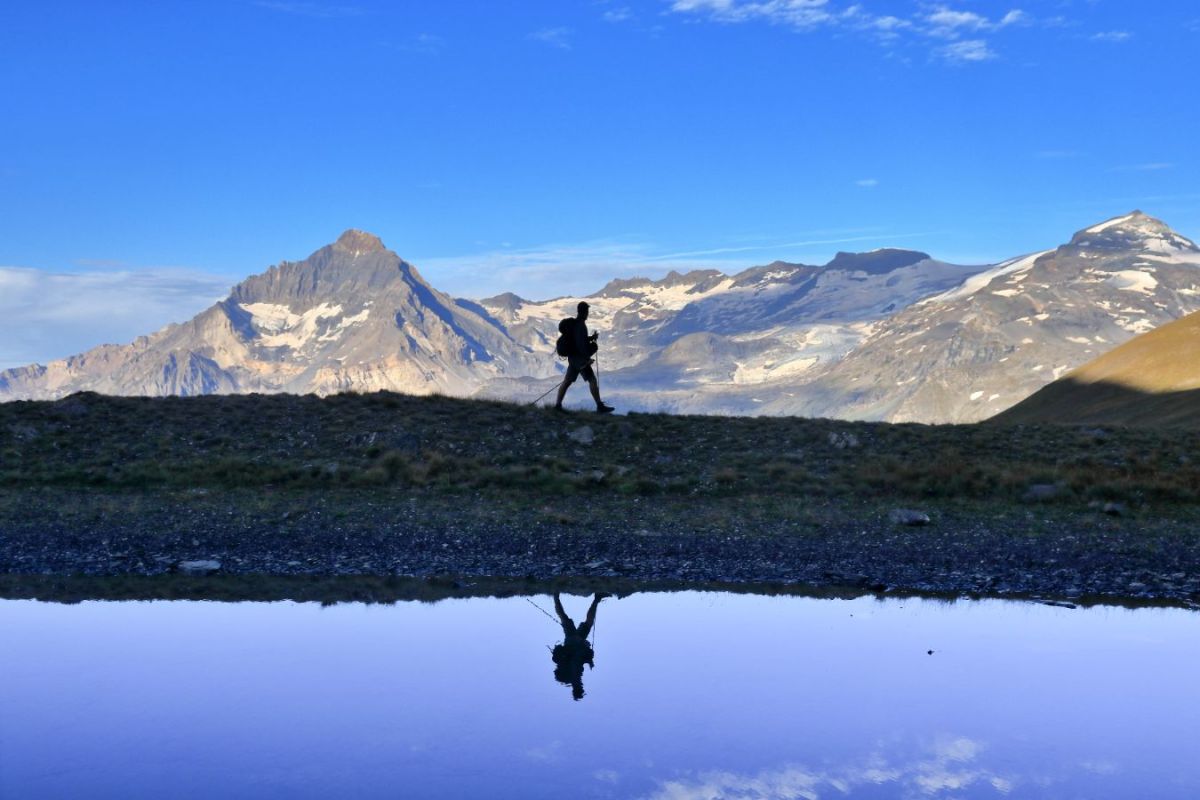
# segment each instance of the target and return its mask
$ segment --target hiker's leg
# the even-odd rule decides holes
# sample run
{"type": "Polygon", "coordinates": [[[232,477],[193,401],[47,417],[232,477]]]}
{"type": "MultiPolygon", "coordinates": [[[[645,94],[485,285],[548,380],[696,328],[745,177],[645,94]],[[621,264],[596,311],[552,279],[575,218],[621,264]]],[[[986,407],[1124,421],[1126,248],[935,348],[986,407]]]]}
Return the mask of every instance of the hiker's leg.
{"type": "Polygon", "coordinates": [[[562,382],[559,387],[556,399],[556,407],[561,408],[563,400],[568,388],[576,379],[580,373],[579,367],[569,363],[562,382]]]}
{"type": "Polygon", "coordinates": [[[566,638],[576,633],[575,625],[565,611],[563,607],[558,593],[554,593],[553,597],[555,609],[566,638]]]}
{"type": "Polygon", "coordinates": [[[597,405],[598,406],[603,405],[600,394],[598,383],[598,381],[594,378],[588,382],[591,394],[597,405]]]}
{"type": "Polygon", "coordinates": [[[598,594],[596,594],[587,612],[585,621],[578,629],[580,634],[586,639],[589,634],[594,624],[598,605],[602,597],[598,594]]]}

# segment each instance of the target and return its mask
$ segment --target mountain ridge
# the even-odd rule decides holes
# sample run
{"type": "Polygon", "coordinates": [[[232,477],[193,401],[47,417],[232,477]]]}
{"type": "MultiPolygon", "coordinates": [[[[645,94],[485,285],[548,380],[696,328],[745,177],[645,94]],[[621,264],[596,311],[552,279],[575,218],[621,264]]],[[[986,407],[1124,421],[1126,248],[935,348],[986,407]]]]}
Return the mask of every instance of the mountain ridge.
{"type": "MultiPolygon", "coordinates": [[[[926,422],[969,421],[994,415],[1090,358],[1138,333],[1200,308],[1200,248],[1160,221],[1136,211],[1077,231],[1065,245],[992,265],[953,265],[919,251],[885,248],[865,253],[839,253],[823,266],[777,261],[727,274],[717,270],[672,271],[661,278],[614,279],[590,296],[593,329],[601,333],[606,394],[627,408],[715,413],[784,414],[926,422]]],[[[85,389],[117,394],[396,391],[525,399],[532,388],[558,380],[563,366],[552,355],[558,319],[573,314],[577,297],[533,302],[510,292],[475,301],[443,294],[373,234],[352,228],[299,262],[282,261],[234,286],[228,297],[190,319],[123,345],[105,345],[65,359],[0,372],[0,399],[50,398],[85,389]]]]}

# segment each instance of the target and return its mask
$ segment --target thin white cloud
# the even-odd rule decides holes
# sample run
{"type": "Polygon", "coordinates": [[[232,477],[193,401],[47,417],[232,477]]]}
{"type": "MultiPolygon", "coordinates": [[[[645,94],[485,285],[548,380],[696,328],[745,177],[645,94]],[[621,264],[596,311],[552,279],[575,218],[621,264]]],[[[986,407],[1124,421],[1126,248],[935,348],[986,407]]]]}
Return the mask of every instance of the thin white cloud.
{"type": "Polygon", "coordinates": [[[879,184],[879,180],[874,178],[864,178],[856,181],[855,185],[862,188],[876,188],[879,184]]]}
{"type": "Polygon", "coordinates": [[[227,295],[233,281],[226,277],[175,268],[57,273],[23,267],[0,267],[0,369],[34,363],[41,363],[79,353],[103,343],[125,343],[172,323],[185,321],[227,295]]]}
{"type": "Polygon", "coordinates": [[[953,38],[959,36],[964,31],[972,32],[989,29],[990,24],[986,17],[973,12],[952,10],[943,6],[932,11],[925,16],[925,21],[929,26],[928,30],[931,35],[953,38]]]}
{"type": "Polygon", "coordinates": [[[1174,164],[1170,162],[1148,162],[1144,163],[1123,165],[1112,168],[1112,171],[1119,171],[1123,172],[1127,171],[1148,172],[1167,170],[1173,168],[1174,164]]]}
{"type": "Polygon", "coordinates": [[[945,61],[952,63],[973,63],[986,61],[996,58],[995,52],[991,49],[986,41],[978,39],[955,41],[937,49],[936,54],[945,61]]]}
{"type": "Polygon", "coordinates": [[[962,35],[988,31],[994,31],[1014,25],[1029,23],[1030,19],[1026,13],[1018,9],[1011,10],[998,20],[992,20],[976,12],[956,10],[944,5],[936,7],[925,15],[924,20],[927,26],[925,32],[929,35],[945,38],[957,38],[962,35]]]}
{"type": "Polygon", "coordinates": [[[906,17],[873,13],[860,4],[835,3],[830,0],[670,0],[670,10],[675,13],[702,17],[718,23],[732,24],[758,21],[787,26],[803,33],[823,28],[856,31],[889,46],[904,34],[921,39],[961,40],[969,35],[968,44],[937,47],[934,52],[946,60],[957,63],[984,61],[996,56],[994,51],[979,35],[1012,27],[1033,24],[1033,19],[1021,9],[1011,9],[997,18],[943,4],[921,6],[919,12],[906,17]]]}
{"type": "Polygon", "coordinates": [[[844,796],[862,788],[895,796],[937,795],[943,792],[955,792],[988,786],[1004,795],[1021,782],[1017,777],[996,772],[977,763],[985,748],[976,741],[961,737],[940,741],[912,763],[892,763],[880,753],[873,753],[862,759],[842,766],[827,765],[817,768],[796,765],[752,774],[713,771],[661,783],[649,800],[711,800],[715,798],[755,798],[759,800],[813,800],[830,795],[844,796]]]}
{"type": "Polygon", "coordinates": [[[551,28],[544,28],[529,34],[528,38],[558,49],[568,50],[572,47],[570,39],[573,32],[572,29],[565,27],[553,27],[551,28]]]}
{"type": "Polygon", "coordinates": [[[832,23],[836,20],[837,14],[831,10],[828,0],[674,0],[671,6],[672,11],[683,13],[704,13],[716,21],[734,23],[759,20],[777,24],[784,24],[800,29],[809,29],[832,23]]]}
{"type": "Polygon", "coordinates": [[[630,8],[625,6],[607,10],[602,14],[602,19],[607,22],[616,23],[627,21],[633,18],[633,14],[630,8]]]}
{"type": "Polygon", "coordinates": [[[1132,37],[1132,33],[1122,30],[1101,32],[1094,34],[1089,38],[1093,41],[1111,43],[1122,43],[1127,41],[1132,37]]]}

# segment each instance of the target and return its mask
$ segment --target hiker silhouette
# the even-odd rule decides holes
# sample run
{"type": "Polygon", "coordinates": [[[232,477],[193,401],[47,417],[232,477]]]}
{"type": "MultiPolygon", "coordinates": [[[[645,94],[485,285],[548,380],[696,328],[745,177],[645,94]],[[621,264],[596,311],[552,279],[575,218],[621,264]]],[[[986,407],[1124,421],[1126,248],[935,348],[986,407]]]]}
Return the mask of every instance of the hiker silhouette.
{"type": "Polygon", "coordinates": [[[610,595],[600,593],[595,594],[582,625],[576,626],[573,620],[565,612],[558,593],[553,594],[554,606],[564,633],[564,641],[554,646],[551,653],[555,665],[554,676],[558,682],[571,686],[573,699],[577,701],[584,697],[582,678],[585,664],[594,669],[594,650],[588,639],[595,623],[597,608],[601,600],[610,595]]]}
{"type": "Polygon", "coordinates": [[[611,413],[614,409],[603,402],[600,395],[598,379],[592,367],[594,354],[598,351],[597,339],[599,334],[589,334],[586,324],[589,314],[589,304],[581,300],[577,306],[577,314],[569,330],[564,330],[560,327],[569,345],[567,352],[568,366],[563,380],[559,387],[554,408],[559,411],[563,410],[562,404],[568,388],[580,375],[587,382],[598,413],[611,413]]]}

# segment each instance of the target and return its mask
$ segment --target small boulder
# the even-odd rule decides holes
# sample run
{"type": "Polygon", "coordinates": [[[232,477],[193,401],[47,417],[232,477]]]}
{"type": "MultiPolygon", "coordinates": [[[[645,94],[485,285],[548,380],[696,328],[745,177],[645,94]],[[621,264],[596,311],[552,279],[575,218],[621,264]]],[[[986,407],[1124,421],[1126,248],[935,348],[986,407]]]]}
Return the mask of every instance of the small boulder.
{"type": "Polygon", "coordinates": [[[1114,516],[1124,516],[1127,512],[1127,508],[1125,504],[1118,502],[1106,502],[1102,508],[1102,512],[1107,515],[1114,516]]]}
{"type": "Polygon", "coordinates": [[[178,567],[179,572],[186,575],[211,575],[221,570],[221,563],[216,560],[192,560],[179,562],[178,567]]]}
{"type": "Polygon", "coordinates": [[[587,445],[591,445],[594,441],[594,432],[590,426],[583,426],[568,433],[568,438],[580,444],[587,445]]]}
{"type": "Polygon", "coordinates": [[[930,518],[928,514],[924,512],[916,510],[899,508],[891,511],[888,518],[891,523],[896,525],[917,526],[922,526],[930,524],[930,518]]]}
{"type": "Polygon", "coordinates": [[[829,444],[838,449],[852,449],[860,446],[860,442],[857,436],[850,432],[830,432],[828,435],[829,444]]]}
{"type": "Polygon", "coordinates": [[[407,455],[414,455],[419,453],[422,448],[422,443],[420,438],[415,434],[408,432],[399,432],[390,437],[388,443],[391,449],[407,455]]]}
{"type": "Polygon", "coordinates": [[[1058,497],[1060,493],[1060,487],[1056,484],[1034,484],[1027,489],[1022,498],[1026,502],[1044,502],[1052,500],[1058,497]]]}

